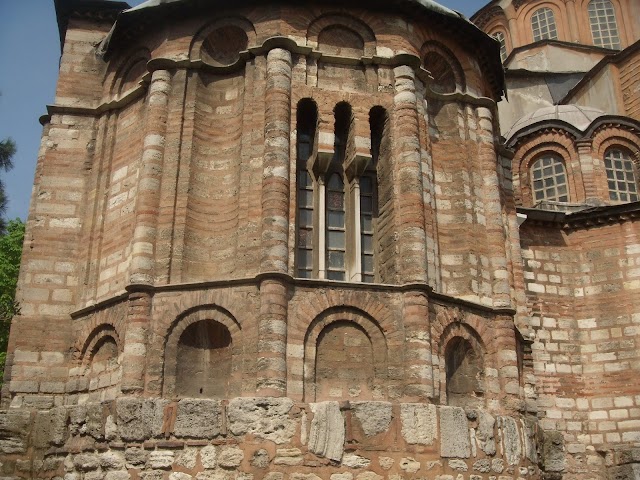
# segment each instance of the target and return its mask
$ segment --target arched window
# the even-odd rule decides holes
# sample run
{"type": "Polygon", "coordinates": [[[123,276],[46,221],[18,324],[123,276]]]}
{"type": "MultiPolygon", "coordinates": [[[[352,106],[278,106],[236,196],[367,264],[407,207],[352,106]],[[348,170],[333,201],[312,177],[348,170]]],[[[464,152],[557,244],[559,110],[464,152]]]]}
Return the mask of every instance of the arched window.
{"type": "Polygon", "coordinates": [[[345,210],[345,199],[344,184],[341,176],[337,173],[333,173],[329,179],[326,196],[326,210],[327,214],[326,229],[326,256],[327,278],[331,280],[346,280],[346,239],[345,210]]]}
{"type": "Polygon", "coordinates": [[[431,74],[434,80],[432,89],[439,93],[453,93],[456,89],[456,80],[454,72],[451,66],[444,56],[434,51],[429,51],[425,57],[424,62],[425,67],[431,74]]]}
{"type": "Polygon", "coordinates": [[[611,148],[605,152],[605,163],[610,199],[614,201],[627,202],[638,201],[638,197],[637,184],[634,171],[634,165],[629,156],[625,151],[615,148],[611,148]]]}
{"type": "Polygon", "coordinates": [[[614,6],[610,0],[592,0],[588,7],[589,17],[594,45],[612,49],[620,49],[620,41],[615,12],[614,6]]]}
{"type": "Polygon", "coordinates": [[[531,174],[533,198],[534,202],[546,200],[552,201],[569,202],[567,179],[565,168],[561,158],[554,154],[547,154],[537,159],[531,167],[531,174]]]}
{"type": "Polygon", "coordinates": [[[531,18],[531,22],[534,42],[547,39],[557,39],[557,30],[553,11],[547,7],[538,9],[534,12],[531,18]]]}
{"type": "Polygon", "coordinates": [[[297,114],[297,185],[298,189],[297,196],[297,245],[296,260],[297,276],[301,278],[312,278],[314,266],[313,252],[314,248],[314,182],[307,169],[307,162],[313,151],[318,114],[316,105],[311,99],[302,99],[298,105],[297,114]]]}
{"type": "Polygon", "coordinates": [[[500,53],[501,61],[504,62],[508,56],[507,53],[506,38],[504,33],[500,31],[497,32],[493,34],[493,36],[499,43],[500,45],[500,53]]]}

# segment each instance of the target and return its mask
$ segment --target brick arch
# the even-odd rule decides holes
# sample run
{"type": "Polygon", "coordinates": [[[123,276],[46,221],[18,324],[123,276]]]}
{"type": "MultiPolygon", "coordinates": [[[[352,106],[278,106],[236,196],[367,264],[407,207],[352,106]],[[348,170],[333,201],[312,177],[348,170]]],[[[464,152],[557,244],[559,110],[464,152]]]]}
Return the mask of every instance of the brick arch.
{"type": "Polygon", "coordinates": [[[429,40],[423,44],[420,50],[420,56],[423,66],[427,55],[434,53],[443,58],[443,60],[447,62],[452,72],[455,79],[456,89],[462,91],[466,90],[466,80],[461,62],[449,47],[435,40],[429,40]]]}
{"type": "Polygon", "coordinates": [[[122,352],[122,345],[120,337],[116,329],[113,325],[106,323],[96,326],[89,336],[87,338],[82,348],[79,352],[79,359],[82,366],[86,368],[90,363],[96,351],[96,347],[103,341],[109,338],[113,339],[118,349],[118,352],[122,352]]]}
{"type": "Polygon", "coordinates": [[[520,37],[523,45],[529,44],[533,42],[533,35],[531,18],[536,11],[546,7],[553,11],[557,34],[557,39],[561,41],[569,39],[569,29],[567,21],[566,8],[563,1],[558,1],[548,0],[541,3],[535,2],[531,2],[519,11],[517,17],[517,22],[521,30],[525,34],[520,37]]]}
{"type": "Polygon", "coordinates": [[[165,338],[164,349],[163,383],[162,390],[163,396],[174,397],[175,395],[177,360],[178,346],[181,336],[188,327],[198,322],[205,321],[213,321],[225,326],[231,336],[232,354],[231,375],[229,379],[229,393],[239,393],[242,379],[243,343],[240,324],[230,312],[214,303],[193,307],[178,315],[171,325],[165,338]]]}
{"type": "Polygon", "coordinates": [[[87,349],[90,345],[94,336],[98,334],[101,330],[113,330],[116,342],[121,352],[123,350],[121,339],[124,339],[124,333],[126,330],[127,303],[123,301],[106,309],[94,313],[89,319],[85,321],[85,325],[76,333],[76,340],[72,350],[74,359],[80,362],[83,358],[87,349]]]}
{"type": "Polygon", "coordinates": [[[356,33],[362,40],[364,44],[363,50],[364,56],[371,56],[375,55],[376,49],[376,38],[373,30],[364,23],[358,19],[349,15],[341,13],[327,13],[317,18],[310,23],[307,32],[307,41],[317,46],[320,33],[330,27],[341,27],[356,33]]]}
{"type": "Polygon", "coordinates": [[[543,132],[529,138],[518,146],[513,160],[514,170],[514,187],[520,186],[513,189],[520,192],[520,198],[515,199],[523,206],[533,206],[531,179],[529,173],[531,166],[538,158],[546,153],[552,153],[558,155],[564,163],[569,189],[569,202],[575,202],[584,200],[585,193],[582,184],[582,175],[579,169],[579,162],[578,153],[574,139],[569,132],[562,130],[552,130],[543,132]],[[574,165],[578,165],[578,170],[574,169],[574,165]]]}
{"type": "Polygon", "coordinates": [[[109,93],[113,95],[121,94],[133,86],[132,82],[143,76],[142,69],[143,67],[146,74],[146,67],[147,63],[151,58],[151,53],[147,48],[141,47],[126,55],[116,68],[109,89],[109,93]]]}
{"type": "Polygon", "coordinates": [[[380,387],[386,396],[386,391],[388,371],[387,351],[388,347],[384,332],[374,318],[359,309],[351,307],[333,307],[321,313],[309,324],[304,341],[304,401],[316,401],[316,373],[318,340],[320,336],[328,327],[337,323],[352,324],[363,331],[371,343],[373,355],[374,379],[375,384],[380,387]]]}
{"type": "Polygon", "coordinates": [[[623,147],[631,152],[633,161],[636,166],[640,167],[640,136],[632,130],[616,125],[606,124],[599,127],[592,134],[592,150],[596,156],[600,159],[604,158],[605,151],[611,147],[618,146],[623,147]]]}
{"type": "Polygon", "coordinates": [[[247,39],[247,43],[248,47],[256,45],[257,37],[254,24],[244,17],[223,17],[215,20],[204,25],[201,29],[197,31],[192,40],[189,50],[189,56],[190,60],[200,60],[203,44],[209,35],[219,28],[232,26],[237,27],[245,32],[247,39]]]}

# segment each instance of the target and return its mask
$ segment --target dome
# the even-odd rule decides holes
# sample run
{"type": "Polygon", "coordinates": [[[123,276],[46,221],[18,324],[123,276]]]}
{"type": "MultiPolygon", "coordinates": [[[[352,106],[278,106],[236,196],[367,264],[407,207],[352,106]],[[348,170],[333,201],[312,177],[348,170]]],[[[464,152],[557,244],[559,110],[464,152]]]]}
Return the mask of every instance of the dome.
{"type": "Polygon", "coordinates": [[[541,108],[520,118],[511,128],[505,136],[507,140],[511,140],[517,132],[538,123],[549,121],[558,121],[566,123],[581,131],[585,131],[594,120],[602,116],[606,113],[596,108],[586,107],[570,104],[572,105],[559,105],[541,108]]]}

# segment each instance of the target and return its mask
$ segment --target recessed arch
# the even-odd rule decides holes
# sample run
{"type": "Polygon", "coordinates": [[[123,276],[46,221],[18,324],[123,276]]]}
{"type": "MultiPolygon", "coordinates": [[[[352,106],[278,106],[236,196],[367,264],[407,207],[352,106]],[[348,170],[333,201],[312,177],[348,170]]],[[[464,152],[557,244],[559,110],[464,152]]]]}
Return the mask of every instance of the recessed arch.
{"type": "Polygon", "coordinates": [[[361,47],[362,53],[358,56],[374,56],[376,49],[376,40],[374,32],[365,23],[354,17],[339,13],[329,13],[319,17],[311,22],[307,31],[307,40],[311,45],[316,46],[322,51],[326,50],[325,53],[336,54],[341,54],[334,51],[337,48],[344,48],[347,57],[357,55],[356,49],[357,42],[361,42],[361,47]],[[342,34],[332,41],[334,43],[339,40],[342,45],[331,45],[326,43],[327,35],[333,31],[342,34]],[[325,44],[321,49],[320,45],[324,40],[325,44]]]}
{"type": "Polygon", "coordinates": [[[431,74],[433,81],[430,88],[437,93],[452,93],[457,90],[464,91],[466,88],[466,82],[462,66],[460,62],[449,48],[444,45],[434,41],[430,41],[425,43],[421,49],[421,56],[424,68],[431,74]]]}
{"type": "Polygon", "coordinates": [[[388,380],[387,363],[387,342],[384,334],[378,323],[363,311],[351,307],[335,307],[327,310],[314,319],[307,330],[304,341],[304,401],[330,400],[385,399],[388,380]],[[329,383],[325,377],[324,372],[335,371],[329,383]],[[342,369],[339,360],[332,364],[332,359],[345,357],[342,369]],[[354,351],[358,358],[348,358],[354,351]],[[355,362],[358,368],[351,368],[355,362]]]}
{"type": "Polygon", "coordinates": [[[241,389],[241,384],[243,342],[240,325],[231,313],[216,305],[203,305],[189,310],[178,316],[171,326],[165,342],[164,355],[164,373],[163,394],[168,397],[191,397],[223,398],[239,394],[241,389]],[[194,376],[193,382],[182,382],[177,376],[189,373],[194,376]],[[220,370],[210,371],[217,361],[220,370]],[[193,369],[187,362],[194,362],[193,369]]]}
{"type": "Polygon", "coordinates": [[[191,60],[201,60],[212,66],[231,66],[239,60],[241,52],[246,51],[248,47],[256,44],[256,33],[253,24],[243,17],[223,17],[204,25],[194,36],[190,48],[189,56],[191,60]]]}
{"type": "Polygon", "coordinates": [[[138,84],[147,72],[147,64],[151,57],[150,51],[145,48],[140,48],[127,55],[116,70],[110,89],[110,94],[123,94],[138,84]]]}

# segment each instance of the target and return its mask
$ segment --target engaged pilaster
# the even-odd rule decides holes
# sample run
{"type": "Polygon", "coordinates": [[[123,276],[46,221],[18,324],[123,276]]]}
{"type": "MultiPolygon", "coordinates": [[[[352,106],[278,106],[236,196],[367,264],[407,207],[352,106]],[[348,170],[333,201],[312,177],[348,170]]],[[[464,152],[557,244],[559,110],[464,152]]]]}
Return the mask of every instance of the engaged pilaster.
{"type": "Polygon", "coordinates": [[[399,278],[402,283],[427,282],[426,240],[421,161],[420,135],[417,108],[417,101],[414,70],[409,66],[404,65],[394,68],[395,84],[394,106],[392,116],[396,178],[395,182],[398,187],[399,218],[398,223],[400,232],[399,247],[399,278]]]}
{"type": "MultiPolygon", "coordinates": [[[[290,158],[290,132],[292,60],[290,51],[276,48],[268,52],[265,100],[265,142],[262,190],[262,253],[261,272],[287,274],[288,270],[289,249],[288,240],[289,230],[290,158]]],[[[263,280],[260,287],[261,301],[259,327],[257,394],[263,396],[283,396],[286,389],[286,359],[287,287],[282,279],[272,278],[263,280]]]]}

